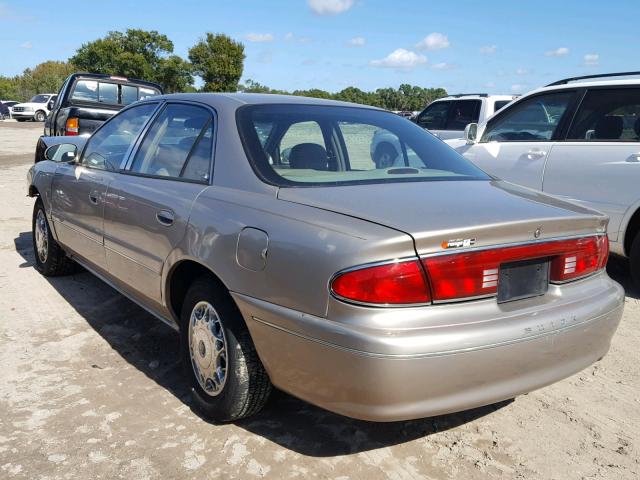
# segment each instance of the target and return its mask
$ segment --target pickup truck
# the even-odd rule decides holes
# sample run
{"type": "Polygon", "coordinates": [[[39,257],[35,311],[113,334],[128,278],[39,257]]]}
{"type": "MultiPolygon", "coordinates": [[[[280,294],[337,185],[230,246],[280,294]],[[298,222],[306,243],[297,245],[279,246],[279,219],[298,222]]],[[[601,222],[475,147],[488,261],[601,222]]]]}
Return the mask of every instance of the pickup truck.
{"type": "Polygon", "coordinates": [[[74,73],[67,78],[63,84],[55,101],[50,103],[49,107],[50,113],[45,120],[44,131],[44,136],[85,135],[90,135],[105,121],[121,110],[124,106],[145,98],[162,94],[162,88],[157,84],[145,81],[101,74],[79,73],[74,73]]]}

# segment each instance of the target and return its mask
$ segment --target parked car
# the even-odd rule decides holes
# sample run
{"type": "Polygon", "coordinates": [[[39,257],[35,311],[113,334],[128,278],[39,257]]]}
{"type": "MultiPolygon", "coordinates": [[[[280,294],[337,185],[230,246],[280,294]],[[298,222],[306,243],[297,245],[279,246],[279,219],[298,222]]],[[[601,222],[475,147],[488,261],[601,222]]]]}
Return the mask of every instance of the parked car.
{"type": "Polygon", "coordinates": [[[434,101],[415,117],[415,122],[435,135],[443,139],[462,138],[465,127],[471,123],[477,123],[490,118],[493,114],[518,97],[517,95],[489,95],[484,93],[472,94],[463,94],[451,95],[434,101]]]}
{"type": "Polygon", "coordinates": [[[141,80],[101,74],[76,73],[69,76],[63,84],[59,92],[57,101],[51,105],[52,114],[47,118],[44,128],[44,134],[49,136],[68,135],[88,135],[98,128],[103,122],[112,116],[125,106],[136,101],[161,94],[163,89],[157,84],[141,80]]]}
{"type": "Polygon", "coordinates": [[[447,142],[467,158],[486,171],[506,180],[539,190],[606,213],[610,218],[608,234],[612,253],[630,258],[631,272],[636,284],[640,286],[640,169],[640,79],[622,79],[620,74],[607,74],[565,79],[528,93],[482,124],[469,126],[465,140],[447,142]]]}
{"type": "Polygon", "coordinates": [[[0,119],[7,119],[11,118],[12,110],[13,106],[17,105],[20,102],[8,100],[0,100],[0,119]]]}
{"type": "Polygon", "coordinates": [[[12,117],[18,121],[25,121],[30,120],[40,122],[44,122],[49,112],[49,101],[51,100],[55,101],[57,96],[54,94],[37,94],[31,98],[29,102],[15,104],[12,108],[12,117]]]}
{"type": "Polygon", "coordinates": [[[403,420],[461,410],[508,399],[567,377],[603,357],[622,315],[625,293],[603,270],[607,259],[606,215],[492,178],[429,133],[393,113],[360,105],[300,97],[242,94],[179,94],[146,99],[124,108],[89,137],[42,137],[36,161],[28,173],[28,194],[36,199],[33,214],[33,244],[36,268],[45,275],[63,274],[79,263],[180,332],[183,362],[196,405],[210,418],[227,422],[256,413],[264,404],[273,385],[311,403],[348,416],[377,421],[403,420]],[[422,160],[421,168],[377,168],[368,148],[376,129],[396,135],[403,149],[422,160]]]}

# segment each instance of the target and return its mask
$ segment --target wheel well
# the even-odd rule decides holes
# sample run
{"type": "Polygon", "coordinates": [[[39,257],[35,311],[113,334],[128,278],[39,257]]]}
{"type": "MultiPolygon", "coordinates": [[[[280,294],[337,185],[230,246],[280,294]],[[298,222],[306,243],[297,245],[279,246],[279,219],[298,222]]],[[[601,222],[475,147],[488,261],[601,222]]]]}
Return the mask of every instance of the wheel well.
{"type": "Polygon", "coordinates": [[[221,280],[209,269],[201,264],[191,260],[184,260],[176,265],[172,270],[167,283],[168,286],[167,295],[169,305],[176,319],[180,319],[183,302],[187,292],[192,282],[197,279],[203,276],[208,277],[226,291],[227,289],[221,280]]]}
{"type": "Polygon", "coordinates": [[[627,257],[630,253],[633,241],[636,236],[640,230],[640,207],[633,215],[628,224],[627,227],[624,239],[624,251],[627,257]]]}
{"type": "Polygon", "coordinates": [[[35,186],[34,185],[30,185],[28,191],[28,196],[31,197],[35,197],[39,196],[39,192],[35,186]]]}

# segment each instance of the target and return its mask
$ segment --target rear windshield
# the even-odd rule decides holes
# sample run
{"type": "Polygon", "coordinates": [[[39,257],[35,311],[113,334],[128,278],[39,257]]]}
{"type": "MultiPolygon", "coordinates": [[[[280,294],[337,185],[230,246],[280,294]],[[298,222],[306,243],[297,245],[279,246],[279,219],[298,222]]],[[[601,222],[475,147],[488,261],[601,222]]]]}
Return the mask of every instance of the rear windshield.
{"type": "Polygon", "coordinates": [[[392,113],[379,110],[351,107],[308,105],[270,105],[245,106],[237,110],[238,129],[248,157],[259,176],[269,183],[281,186],[301,186],[451,180],[488,180],[488,176],[440,140],[411,122],[392,113]]]}
{"type": "Polygon", "coordinates": [[[75,85],[71,96],[71,100],[82,102],[88,102],[103,103],[115,105],[127,105],[136,101],[160,94],[158,90],[148,87],[144,87],[133,85],[125,85],[104,81],[88,80],[78,80],[75,85]]]}

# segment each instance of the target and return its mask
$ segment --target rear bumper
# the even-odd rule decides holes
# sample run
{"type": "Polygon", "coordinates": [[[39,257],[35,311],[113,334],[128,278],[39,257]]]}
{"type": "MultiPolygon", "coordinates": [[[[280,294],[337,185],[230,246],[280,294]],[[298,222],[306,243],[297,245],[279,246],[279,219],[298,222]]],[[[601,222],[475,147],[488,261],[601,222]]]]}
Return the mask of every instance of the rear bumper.
{"type": "MultiPolygon", "coordinates": [[[[449,315],[452,308],[460,307],[464,315],[466,305],[449,305],[447,313],[439,307],[424,307],[424,323],[432,326],[423,329],[393,330],[366,329],[302,314],[238,294],[234,296],[246,320],[259,354],[274,384],[293,395],[334,412],[361,419],[377,421],[394,421],[438,415],[494,403],[540,388],[578,372],[604,356],[622,315],[624,293],[621,287],[602,273],[595,278],[562,287],[550,295],[564,294],[564,301],[545,302],[539,309],[533,308],[537,299],[521,300],[523,308],[507,307],[502,316],[464,323],[433,326],[435,314],[449,315]]],[[[473,302],[476,314],[496,310],[495,299],[473,302]]],[[[354,308],[356,314],[370,315],[370,310],[354,308]]]]}

